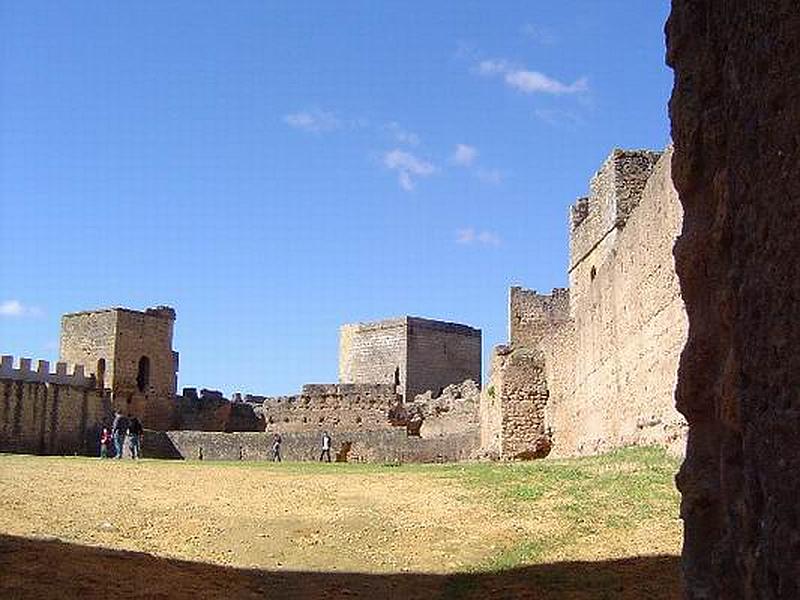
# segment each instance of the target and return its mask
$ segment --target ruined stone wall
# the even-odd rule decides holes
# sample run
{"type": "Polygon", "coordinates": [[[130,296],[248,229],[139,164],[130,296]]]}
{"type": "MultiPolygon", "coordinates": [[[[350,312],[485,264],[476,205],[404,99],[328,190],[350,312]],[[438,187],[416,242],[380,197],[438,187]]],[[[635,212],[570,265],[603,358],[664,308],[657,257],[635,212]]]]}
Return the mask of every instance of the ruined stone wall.
{"type": "Polygon", "coordinates": [[[407,321],[407,382],[405,392],[405,399],[411,399],[430,390],[437,397],[449,384],[458,384],[469,379],[481,385],[482,344],[481,331],[464,325],[409,317],[407,321]]]}
{"type": "MultiPolygon", "coordinates": [[[[479,445],[477,431],[429,439],[407,436],[404,429],[394,429],[379,431],[337,431],[332,436],[332,459],[341,462],[399,463],[414,462],[454,462],[471,459],[479,445]]],[[[198,459],[202,454],[203,460],[271,460],[272,433],[230,433],[179,431],[161,432],[145,431],[143,447],[143,456],[152,458],[198,459]]],[[[316,461],[319,457],[321,445],[321,432],[288,432],[282,434],[282,454],[285,461],[316,461]]]]}
{"type": "Polygon", "coordinates": [[[669,149],[659,160],[657,153],[615,150],[592,181],[592,195],[573,207],[569,301],[571,321],[538,344],[544,353],[551,398],[547,408],[547,422],[553,433],[554,455],[591,454],[630,444],[657,444],[681,454],[685,437],[685,423],[674,408],[673,396],[679,354],[686,337],[686,319],[670,252],[681,221],[681,209],[671,181],[669,149]]]}
{"type": "MultiPolygon", "coordinates": [[[[29,369],[30,359],[24,359],[17,370],[10,364],[9,357],[4,356],[0,376],[0,451],[37,454],[82,454],[97,455],[99,448],[99,436],[102,426],[111,424],[111,406],[109,394],[97,389],[93,379],[84,378],[82,370],[68,374],[63,371],[45,375],[47,370],[41,368],[34,372],[29,369]]],[[[40,360],[40,367],[48,363],[40,360]]]]}
{"type": "Polygon", "coordinates": [[[739,0],[735,2],[675,0],[667,28],[668,61],[675,69],[675,85],[670,106],[674,144],[673,176],[685,212],[682,232],[675,249],[676,264],[689,321],[688,343],[682,354],[676,398],[690,428],[686,457],[678,478],[685,532],[682,562],[687,599],[792,599],[800,597],[800,450],[800,264],[796,258],[800,247],[800,82],[800,14],[796,0],[739,0]]]}
{"type": "Polygon", "coordinates": [[[544,364],[544,355],[540,350],[510,346],[499,346],[494,349],[491,368],[490,384],[481,396],[480,417],[481,428],[480,433],[482,454],[490,457],[504,459],[528,459],[546,456],[550,450],[550,441],[545,422],[545,410],[549,396],[544,364]]]}
{"type": "Polygon", "coordinates": [[[313,384],[304,386],[299,395],[267,398],[257,405],[257,411],[263,416],[267,431],[284,433],[308,431],[330,431],[388,430],[394,428],[388,418],[389,412],[400,399],[393,385],[369,384],[313,384]]]}
{"type": "Polygon", "coordinates": [[[555,422],[558,418],[557,408],[569,406],[574,396],[575,378],[575,336],[574,321],[570,315],[570,291],[566,289],[554,288],[551,294],[542,294],[519,287],[511,287],[509,294],[509,339],[513,348],[527,348],[540,350],[544,359],[544,370],[548,388],[549,398],[544,410],[545,429],[549,431],[559,428],[561,424],[555,422]]]}
{"type": "Polygon", "coordinates": [[[350,324],[341,327],[340,332],[339,365],[339,383],[393,384],[399,379],[399,393],[404,396],[406,392],[407,350],[406,319],[393,319],[379,322],[350,324]]]}

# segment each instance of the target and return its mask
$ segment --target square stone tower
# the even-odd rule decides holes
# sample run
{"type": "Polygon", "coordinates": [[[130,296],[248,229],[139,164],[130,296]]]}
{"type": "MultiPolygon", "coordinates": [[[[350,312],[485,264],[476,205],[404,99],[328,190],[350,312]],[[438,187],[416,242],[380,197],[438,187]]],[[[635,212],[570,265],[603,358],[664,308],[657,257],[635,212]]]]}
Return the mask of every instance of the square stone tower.
{"type": "Polygon", "coordinates": [[[116,408],[136,414],[145,419],[145,426],[168,425],[177,385],[178,355],[172,348],[175,311],[171,307],[160,306],[140,311],[123,308],[111,308],[67,314],[62,316],[60,346],[60,359],[67,363],[84,365],[87,374],[95,376],[98,386],[111,389],[116,408]]]}
{"type": "Polygon", "coordinates": [[[348,324],[341,327],[340,337],[339,378],[340,383],[367,383],[394,384],[406,401],[412,401],[415,396],[430,390],[437,397],[445,386],[470,379],[481,385],[482,336],[480,330],[460,324],[407,316],[377,322],[348,324]]]}

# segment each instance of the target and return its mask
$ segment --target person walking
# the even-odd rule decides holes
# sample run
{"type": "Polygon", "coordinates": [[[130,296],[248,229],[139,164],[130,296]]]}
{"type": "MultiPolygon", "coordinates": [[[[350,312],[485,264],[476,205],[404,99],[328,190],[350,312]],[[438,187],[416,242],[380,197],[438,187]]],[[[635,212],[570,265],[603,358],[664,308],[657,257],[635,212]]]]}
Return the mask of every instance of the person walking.
{"type": "Polygon", "coordinates": [[[322,448],[319,460],[321,463],[323,460],[324,456],[327,462],[331,463],[331,454],[330,454],[332,439],[328,432],[324,430],[322,437],[322,448]]]}
{"type": "Polygon", "coordinates": [[[128,437],[129,435],[129,446],[132,460],[141,458],[140,439],[143,432],[142,424],[136,416],[130,417],[129,415],[128,437]]]}
{"type": "Polygon", "coordinates": [[[103,459],[108,458],[109,454],[109,444],[111,443],[112,439],[111,433],[107,427],[103,427],[100,437],[100,458],[103,459]]]}
{"type": "Polygon", "coordinates": [[[128,428],[128,422],[127,418],[117,411],[115,414],[112,426],[112,433],[115,450],[115,458],[120,459],[123,457],[124,444],[126,432],[128,428]]]}
{"type": "Polygon", "coordinates": [[[282,439],[280,435],[276,433],[273,437],[272,452],[272,458],[273,462],[282,462],[281,453],[281,447],[282,439]]]}

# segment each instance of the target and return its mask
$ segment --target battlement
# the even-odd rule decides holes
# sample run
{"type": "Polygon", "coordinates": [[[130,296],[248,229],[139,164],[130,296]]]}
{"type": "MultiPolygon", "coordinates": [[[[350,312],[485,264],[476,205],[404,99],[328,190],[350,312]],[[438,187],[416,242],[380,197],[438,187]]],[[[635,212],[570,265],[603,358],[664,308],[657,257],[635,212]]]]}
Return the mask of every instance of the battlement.
{"type": "Polygon", "coordinates": [[[570,270],[580,262],[611,233],[616,229],[624,226],[631,213],[638,205],[647,182],[663,152],[646,150],[623,150],[618,148],[613,150],[592,178],[590,184],[590,196],[579,198],[569,209],[570,229],[570,270]]]}
{"type": "Polygon", "coordinates": [[[371,322],[362,322],[342,325],[341,329],[344,330],[348,329],[360,332],[373,331],[411,326],[425,329],[475,337],[481,337],[481,330],[462,324],[412,316],[404,316],[371,322]]]}
{"type": "Polygon", "coordinates": [[[55,372],[50,372],[50,362],[45,360],[38,360],[36,370],[32,370],[32,358],[20,358],[18,366],[14,368],[14,357],[10,355],[3,355],[0,359],[0,379],[8,379],[17,381],[46,383],[93,389],[97,386],[93,375],[87,376],[83,365],[73,365],[71,371],[68,373],[68,364],[64,362],[57,362],[55,372]]]}
{"type": "Polygon", "coordinates": [[[512,286],[509,291],[509,339],[512,345],[536,347],[541,338],[552,333],[552,329],[570,320],[570,296],[569,289],[563,288],[554,288],[550,294],[540,294],[535,290],[526,289],[518,286],[512,286]]]}
{"type": "Polygon", "coordinates": [[[149,307],[142,311],[123,307],[109,307],[68,313],[62,314],[62,319],[72,317],[116,312],[142,316],[148,316],[165,319],[173,321],[176,319],[176,311],[172,307],[164,305],[159,305],[155,307],[149,307]]]}

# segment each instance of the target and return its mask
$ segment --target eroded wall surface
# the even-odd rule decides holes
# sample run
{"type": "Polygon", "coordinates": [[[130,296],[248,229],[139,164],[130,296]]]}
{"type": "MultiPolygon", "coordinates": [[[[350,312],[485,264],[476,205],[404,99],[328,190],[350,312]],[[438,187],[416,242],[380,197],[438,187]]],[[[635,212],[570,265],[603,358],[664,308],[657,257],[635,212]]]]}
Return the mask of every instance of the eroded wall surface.
{"type": "Polygon", "coordinates": [[[594,178],[585,221],[573,221],[570,278],[570,309],[574,324],[574,380],[571,394],[563,394],[550,406],[556,454],[595,453],[630,444],[658,444],[682,454],[686,427],[673,405],[679,355],[685,341],[687,324],[671,251],[681,223],[681,208],[671,180],[671,149],[657,160],[655,154],[647,152],[643,163],[638,152],[614,153],[594,178]],[[612,231],[595,240],[597,233],[582,231],[597,212],[597,221],[616,223],[612,231]],[[622,182],[617,182],[615,197],[608,181],[622,176],[622,182]],[[633,172],[623,171],[633,162],[633,172]]]}
{"type": "Polygon", "coordinates": [[[385,430],[394,429],[388,418],[389,412],[400,399],[393,385],[369,384],[312,384],[304,386],[300,394],[292,396],[272,397],[266,398],[256,406],[265,421],[267,431],[284,433],[308,431],[333,431],[385,430]]]}
{"type": "Polygon", "coordinates": [[[796,0],[738,0],[732,3],[707,0],[675,0],[667,29],[668,61],[675,71],[675,85],[670,106],[674,144],[673,177],[684,208],[683,229],[675,249],[676,264],[689,321],[688,341],[681,358],[677,395],[678,407],[690,423],[686,458],[678,477],[685,530],[683,565],[687,598],[744,598],[787,599],[800,597],[800,351],[800,268],[797,257],[800,241],[800,16],[796,0]]]}
{"type": "Polygon", "coordinates": [[[550,398],[545,408],[545,427],[552,435],[554,455],[592,454],[627,445],[654,444],[664,446],[677,455],[683,453],[686,431],[685,421],[673,406],[679,354],[686,338],[687,323],[671,251],[681,222],[681,207],[671,180],[671,149],[663,153],[614,150],[590,182],[591,196],[581,199],[571,208],[569,290],[555,289],[550,295],[512,287],[509,298],[509,334],[512,347],[540,349],[550,398]]]}
{"type": "Polygon", "coordinates": [[[19,372],[15,378],[0,376],[0,451],[36,454],[82,454],[97,455],[101,428],[111,424],[111,405],[109,396],[91,385],[43,382],[32,376],[21,377],[19,372]]]}

